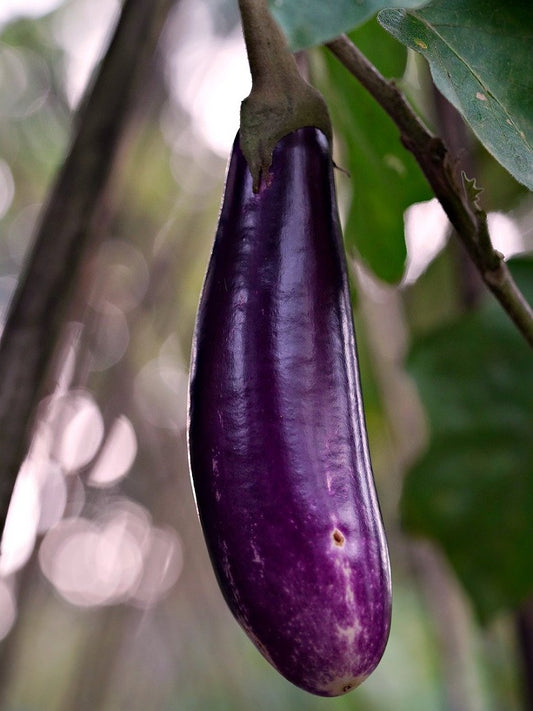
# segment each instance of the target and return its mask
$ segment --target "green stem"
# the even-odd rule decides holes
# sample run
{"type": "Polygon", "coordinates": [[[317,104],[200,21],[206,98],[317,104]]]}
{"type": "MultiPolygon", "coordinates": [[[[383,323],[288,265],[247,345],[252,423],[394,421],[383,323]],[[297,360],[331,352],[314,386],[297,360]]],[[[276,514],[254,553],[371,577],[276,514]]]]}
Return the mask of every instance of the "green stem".
{"type": "Polygon", "coordinates": [[[304,126],[314,126],[322,130],[331,142],[332,133],[330,120],[326,105],[320,93],[306,82],[299,73],[295,59],[290,50],[282,32],[270,13],[267,0],[239,0],[239,6],[252,79],[252,90],[241,106],[240,145],[252,174],[254,191],[258,192],[262,176],[268,175],[275,145],[285,135],[304,126]]]}
{"type": "Polygon", "coordinates": [[[265,87],[267,91],[269,83],[284,83],[284,76],[289,83],[299,76],[295,60],[287,45],[285,38],[270,12],[267,0],[239,0],[239,7],[250,69],[254,88],[265,87]]]}
{"type": "Polygon", "coordinates": [[[348,38],[343,35],[327,44],[328,48],[367,90],[395,122],[400,131],[402,143],[415,157],[456,232],[477,268],[484,282],[513,321],[528,343],[533,347],[533,310],[518,288],[502,256],[492,245],[487,225],[486,213],[479,207],[476,197],[478,190],[473,185],[469,188],[460,182],[456,174],[457,161],[453,158],[442,140],[432,135],[412,109],[394,83],[388,82],[348,38]]]}

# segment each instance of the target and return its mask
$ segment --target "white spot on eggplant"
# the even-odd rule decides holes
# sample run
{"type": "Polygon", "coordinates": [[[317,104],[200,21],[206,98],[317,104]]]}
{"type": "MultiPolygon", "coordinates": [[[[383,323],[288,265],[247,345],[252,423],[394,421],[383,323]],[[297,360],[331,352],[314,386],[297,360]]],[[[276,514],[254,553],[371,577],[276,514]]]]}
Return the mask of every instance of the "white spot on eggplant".
{"type": "Polygon", "coordinates": [[[251,545],[253,553],[253,557],[252,562],[260,564],[264,563],[263,562],[263,560],[259,553],[259,552],[256,546],[252,543],[251,544],[251,545]]]}
{"type": "Polygon", "coordinates": [[[219,470],[217,457],[213,456],[212,459],[212,464],[213,480],[214,486],[213,486],[216,502],[220,501],[222,495],[217,485],[217,480],[219,476],[219,470]]]}
{"type": "Polygon", "coordinates": [[[335,562],[335,566],[339,571],[342,576],[342,580],[339,580],[339,584],[343,585],[345,594],[345,602],[350,607],[354,606],[355,599],[352,581],[352,567],[349,560],[345,560],[337,559],[335,562]]]}
{"type": "Polygon", "coordinates": [[[353,645],[357,637],[358,637],[362,630],[359,620],[355,619],[353,625],[345,627],[341,627],[340,625],[337,625],[337,631],[340,637],[346,640],[349,645],[353,645]]]}

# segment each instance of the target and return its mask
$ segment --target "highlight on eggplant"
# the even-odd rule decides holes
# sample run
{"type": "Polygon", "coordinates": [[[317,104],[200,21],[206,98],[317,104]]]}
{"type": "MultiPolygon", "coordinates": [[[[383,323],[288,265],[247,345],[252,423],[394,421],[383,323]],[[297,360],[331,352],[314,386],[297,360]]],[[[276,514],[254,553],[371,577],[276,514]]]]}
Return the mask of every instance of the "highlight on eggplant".
{"type": "Polygon", "coordinates": [[[233,614],[260,651],[282,675],[301,688],[322,696],[340,695],[359,685],[378,666],[390,632],[391,584],[387,547],[369,457],[344,250],[337,209],[329,142],[321,131],[307,126],[284,136],[275,147],[269,177],[254,194],[251,175],[236,138],[231,157],[220,219],[199,305],[191,364],[188,443],[191,473],[199,516],[218,583],[233,614]]]}

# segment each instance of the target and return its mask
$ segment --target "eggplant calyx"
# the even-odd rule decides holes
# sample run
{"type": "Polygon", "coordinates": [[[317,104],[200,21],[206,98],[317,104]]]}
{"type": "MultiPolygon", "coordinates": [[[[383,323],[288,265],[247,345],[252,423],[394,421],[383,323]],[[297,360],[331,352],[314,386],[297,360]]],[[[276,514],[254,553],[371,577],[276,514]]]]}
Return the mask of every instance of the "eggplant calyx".
{"type": "Polygon", "coordinates": [[[252,80],[252,92],[241,104],[240,129],[240,146],[252,175],[254,192],[258,192],[262,178],[268,183],[268,174],[272,159],[272,153],[278,141],[286,135],[300,128],[311,126],[320,129],[327,137],[331,146],[332,133],[331,124],[326,104],[320,93],[306,82],[300,74],[294,57],[280,28],[270,13],[267,0],[238,0],[252,80]]]}
{"type": "Polygon", "coordinates": [[[269,87],[253,88],[250,94],[241,104],[240,125],[240,146],[252,175],[254,192],[258,192],[262,179],[268,182],[268,175],[272,160],[273,151],[278,141],[286,135],[300,128],[311,126],[320,129],[326,136],[331,144],[332,132],[330,119],[326,104],[320,93],[310,85],[299,75],[286,82],[282,92],[277,91],[277,86],[269,87]]]}

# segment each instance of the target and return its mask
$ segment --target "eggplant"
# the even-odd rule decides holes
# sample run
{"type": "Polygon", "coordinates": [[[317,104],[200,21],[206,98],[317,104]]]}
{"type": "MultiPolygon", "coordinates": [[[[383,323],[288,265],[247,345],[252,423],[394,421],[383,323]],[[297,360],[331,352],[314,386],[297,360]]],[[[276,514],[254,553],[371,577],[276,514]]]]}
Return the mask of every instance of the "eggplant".
{"type": "Polygon", "coordinates": [[[360,385],[346,263],[337,209],[329,141],[319,129],[305,126],[283,137],[274,148],[270,172],[256,193],[237,137],[233,148],[218,227],[200,301],[193,343],[189,397],[189,458],[196,503],[212,564],[224,598],[236,619],[267,660],[292,683],[321,697],[341,695],[360,684],[379,663],[390,631],[391,585],[387,547],[370,463],[360,385]]]}

